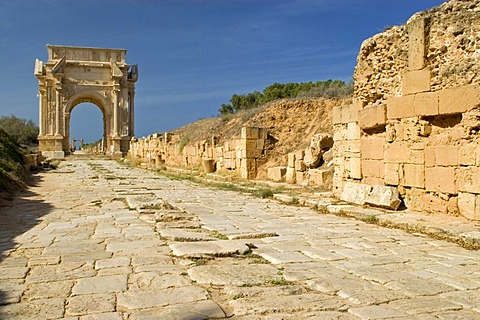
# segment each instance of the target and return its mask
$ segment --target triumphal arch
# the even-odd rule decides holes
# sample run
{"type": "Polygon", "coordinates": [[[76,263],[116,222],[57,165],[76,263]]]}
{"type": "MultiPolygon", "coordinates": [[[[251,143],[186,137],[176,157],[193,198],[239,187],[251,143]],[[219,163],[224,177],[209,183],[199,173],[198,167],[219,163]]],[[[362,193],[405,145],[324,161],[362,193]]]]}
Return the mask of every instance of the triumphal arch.
{"type": "Polygon", "coordinates": [[[125,62],[126,49],[118,49],[78,47],[47,45],[48,61],[44,63],[36,58],[34,73],[39,82],[38,94],[39,98],[39,149],[44,156],[51,158],[62,158],[69,153],[70,125],[70,118],[73,108],[81,103],[88,102],[97,106],[103,114],[103,143],[104,153],[119,157],[127,153],[129,146],[129,142],[134,135],[134,106],[135,84],[138,78],[138,65],[130,65],[125,62]]]}

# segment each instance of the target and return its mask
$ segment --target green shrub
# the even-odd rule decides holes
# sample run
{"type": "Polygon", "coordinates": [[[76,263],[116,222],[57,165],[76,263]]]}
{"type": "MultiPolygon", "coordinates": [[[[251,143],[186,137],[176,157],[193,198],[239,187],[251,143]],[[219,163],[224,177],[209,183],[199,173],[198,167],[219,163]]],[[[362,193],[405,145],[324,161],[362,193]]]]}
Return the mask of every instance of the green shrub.
{"type": "Polygon", "coordinates": [[[24,145],[38,144],[37,138],[38,136],[38,127],[34,124],[32,120],[29,120],[18,118],[12,115],[8,116],[4,116],[0,117],[0,129],[2,129],[13,139],[18,143],[24,145]]]}

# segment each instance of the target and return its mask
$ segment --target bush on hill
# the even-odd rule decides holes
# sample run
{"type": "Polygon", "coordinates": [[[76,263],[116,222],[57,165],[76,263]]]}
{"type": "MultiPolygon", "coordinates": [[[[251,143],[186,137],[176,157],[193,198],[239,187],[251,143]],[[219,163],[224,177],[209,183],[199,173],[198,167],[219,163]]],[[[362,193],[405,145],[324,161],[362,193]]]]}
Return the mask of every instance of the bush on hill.
{"type": "Polygon", "coordinates": [[[255,91],[251,93],[239,95],[235,93],[232,97],[229,104],[222,104],[219,110],[221,115],[232,114],[242,110],[248,110],[269,102],[281,99],[288,98],[343,98],[351,96],[353,92],[353,82],[346,82],[338,80],[328,80],[324,81],[297,83],[289,83],[285,84],[275,83],[267,87],[261,92],[255,91]]]}
{"type": "Polygon", "coordinates": [[[2,129],[0,129],[0,191],[11,191],[22,185],[25,180],[27,175],[23,165],[24,162],[22,150],[19,144],[13,139],[2,129]]]}
{"type": "Polygon", "coordinates": [[[37,144],[38,128],[32,120],[28,120],[20,118],[11,115],[9,116],[4,116],[0,117],[0,129],[2,129],[13,139],[19,144],[26,145],[37,144]]]}

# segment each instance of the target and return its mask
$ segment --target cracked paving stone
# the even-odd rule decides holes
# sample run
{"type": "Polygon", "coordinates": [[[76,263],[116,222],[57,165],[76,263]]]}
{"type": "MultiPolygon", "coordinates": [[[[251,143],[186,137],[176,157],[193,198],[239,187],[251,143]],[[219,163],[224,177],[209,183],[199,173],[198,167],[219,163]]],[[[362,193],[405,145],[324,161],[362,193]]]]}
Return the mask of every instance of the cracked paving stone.
{"type": "Polygon", "coordinates": [[[406,314],[396,310],[387,308],[380,306],[365,306],[367,307],[349,308],[348,312],[360,318],[365,320],[374,319],[387,319],[405,317],[406,314]]]}
{"type": "Polygon", "coordinates": [[[185,303],[174,305],[167,307],[147,309],[132,313],[129,319],[134,320],[146,320],[169,319],[193,319],[197,320],[216,319],[222,319],[227,317],[223,309],[218,304],[211,300],[205,300],[191,303],[185,303]]]}
{"type": "Polygon", "coordinates": [[[0,316],[4,319],[26,320],[37,319],[55,319],[63,317],[65,299],[57,298],[51,299],[41,299],[25,302],[16,303],[3,306],[0,306],[0,316]]]}
{"type": "Polygon", "coordinates": [[[160,290],[138,291],[129,291],[117,294],[117,309],[120,311],[132,311],[132,310],[166,306],[170,305],[203,300],[208,300],[208,293],[202,288],[195,286],[184,286],[186,287],[170,288],[160,290]]]}
{"type": "Polygon", "coordinates": [[[187,286],[191,284],[191,280],[183,276],[175,274],[160,274],[156,272],[142,272],[138,273],[132,274],[129,277],[129,281],[128,290],[131,291],[152,290],[159,289],[164,289],[168,288],[177,287],[187,286]]]}
{"type": "Polygon", "coordinates": [[[89,314],[96,313],[102,313],[111,312],[115,311],[115,304],[116,300],[114,294],[90,294],[86,295],[75,296],[67,299],[66,310],[66,316],[76,316],[89,314]]]}
{"type": "Polygon", "coordinates": [[[250,252],[250,248],[247,245],[245,241],[241,240],[219,240],[215,241],[201,242],[186,243],[182,242],[178,243],[172,243],[168,245],[172,250],[173,254],[178,257],[193,257],[214,256],[221,257],[230,256],[236,254],[242,255],[250,252]]]}
{"type": "Polygon", "coordinates": [[[98,276],[88,278],[84,278],[77,280],[72,290],[72,295],[90,294],[97,293],[120,292],[126,289],[127,285],[127,275],[123,274],[124,275],[98,276]]]}

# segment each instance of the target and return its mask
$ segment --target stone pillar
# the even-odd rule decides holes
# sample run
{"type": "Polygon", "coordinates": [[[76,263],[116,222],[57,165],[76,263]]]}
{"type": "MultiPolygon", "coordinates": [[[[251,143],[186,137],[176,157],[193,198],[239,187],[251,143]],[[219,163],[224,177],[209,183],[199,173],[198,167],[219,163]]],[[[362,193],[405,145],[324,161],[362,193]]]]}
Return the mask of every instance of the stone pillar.
{"type": "Polygon", "coordinates": [[[118,137],[118,112],[119,114],[118,105],[118,90],[115,88],[112,93],[113,93],[113,117],[113,137],[118,137]]]}
{"type": "Polygon", "coordinates": [[[45,91],[44,89],[40,89],[38,92],[39,102],[39,135],[42,136],[45,134],[45,130],[44,111],[45,113],[44,106],[44,97],[45,91]]]}
{"type": "Polygon", "coordinates": [[[133,86],[130,88],[129,97],[129,126],[130,130],[129,132],[129,136],[132,137],[134,136],[134,100],[135,90],[133,86]]]}

